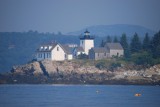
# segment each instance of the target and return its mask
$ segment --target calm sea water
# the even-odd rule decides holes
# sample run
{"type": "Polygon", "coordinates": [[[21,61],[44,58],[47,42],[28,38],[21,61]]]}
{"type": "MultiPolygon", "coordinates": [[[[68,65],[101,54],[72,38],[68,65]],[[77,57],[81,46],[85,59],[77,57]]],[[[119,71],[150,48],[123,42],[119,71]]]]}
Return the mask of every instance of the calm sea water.
{"type": "Polygon", "coordinates": [[[134,86],[112,85],[62,85],[0,85],[0,107],[160,107],[160,86],[134,86]],[[140,93],[143,94],[139,97],[135,97],[134,94],[136,93],[140,93]]]}

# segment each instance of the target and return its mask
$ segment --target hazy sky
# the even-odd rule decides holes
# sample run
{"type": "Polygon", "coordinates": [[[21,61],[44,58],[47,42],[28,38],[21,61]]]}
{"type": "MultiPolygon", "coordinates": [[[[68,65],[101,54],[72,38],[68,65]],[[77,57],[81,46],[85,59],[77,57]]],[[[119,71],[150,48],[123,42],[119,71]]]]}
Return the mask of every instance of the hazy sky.
{"type": "Polygon", "coordinates": [[[88,26],[95,25],[100,25],[123,24],[129,24],[140,25],[149,28],[153,30],[158,31],[160,30],[160,0],[0,0],[0,31],[27,31],[31,29],[36,30],[40,32],[53,32],[58,33],[56,32],[60,31],[64,33],[68,33],[67,32],[79,30],[88,26]]]}

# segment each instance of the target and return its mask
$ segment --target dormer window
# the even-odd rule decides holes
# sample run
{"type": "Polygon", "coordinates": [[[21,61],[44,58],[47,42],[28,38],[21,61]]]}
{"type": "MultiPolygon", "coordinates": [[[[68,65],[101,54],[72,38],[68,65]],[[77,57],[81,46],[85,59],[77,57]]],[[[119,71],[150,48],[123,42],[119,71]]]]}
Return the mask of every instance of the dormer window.
{"type": "Polygon", "coordinates": [[[52,47],[53,46],[48,46],[49,51],[52,47]]]}
{"type": "Polygon", "coordinates": [[[59,47],[57,47],[57,51],[59,51],[59,47]]]}

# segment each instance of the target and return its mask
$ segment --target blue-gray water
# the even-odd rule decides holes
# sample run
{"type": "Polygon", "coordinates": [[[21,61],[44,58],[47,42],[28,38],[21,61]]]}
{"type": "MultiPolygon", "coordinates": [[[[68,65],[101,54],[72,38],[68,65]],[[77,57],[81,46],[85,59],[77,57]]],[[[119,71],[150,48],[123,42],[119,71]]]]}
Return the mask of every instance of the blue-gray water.
{"type": "Polygon", "coordinates": [[[0,107],[160,107],[160,86],[133,86],[113,85],[87,85],[89,86],[81,85],[0,85],[0,107]],[[136,93],[140,93],[143,94],[139,97],[135,97],[134,94],[136,93]]]}

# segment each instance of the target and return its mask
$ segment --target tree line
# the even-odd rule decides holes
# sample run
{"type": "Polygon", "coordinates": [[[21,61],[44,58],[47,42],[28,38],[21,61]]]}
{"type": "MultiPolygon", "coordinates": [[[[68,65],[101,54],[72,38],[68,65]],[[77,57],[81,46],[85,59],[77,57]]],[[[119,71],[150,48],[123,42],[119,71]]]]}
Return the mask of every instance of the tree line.
{"type": "Polygon", "coordinates": [[[126,34],[124,33],[122,34],[120,38],[114,37],[112,41],[112,39],[111,36],[107,36],[105,40],[102,40],[100,46],[103,47],[107,43],[112,43],[110,42],[116,43],[120,43],[122,46],[124,50],[124,55],[123,59],[126,61],[130,61],[136,63],[134,64],[148,66],[160,63],[160,31],[158,32],[152,36],[152,37],[148,35],[148,33],[145,34],[145,37],[141,40],[138,34],[136,32],[132,37],[130,41],[129,41],[126,34]]]}

